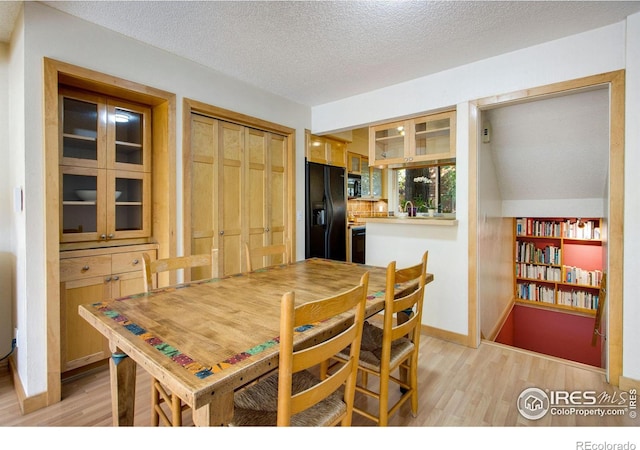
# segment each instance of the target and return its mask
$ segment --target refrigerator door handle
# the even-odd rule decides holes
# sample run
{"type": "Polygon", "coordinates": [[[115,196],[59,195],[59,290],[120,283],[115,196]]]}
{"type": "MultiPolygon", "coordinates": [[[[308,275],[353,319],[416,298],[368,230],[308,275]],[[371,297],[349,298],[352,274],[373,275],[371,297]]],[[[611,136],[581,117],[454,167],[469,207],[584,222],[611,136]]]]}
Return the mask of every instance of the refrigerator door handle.
{"type": "Polygon", "coordinates": [[[328,237],[330,235],[333,228],[333,218],[334,216],[333,201],[331,197],[330,192],[327,192],[325,200],[325,214],[331,219],[325,222],[325,226],[326,228],[325,235],[327,238],[325,242],[327,256],[330,253],[328,248],[330,243],[328,237]]]}

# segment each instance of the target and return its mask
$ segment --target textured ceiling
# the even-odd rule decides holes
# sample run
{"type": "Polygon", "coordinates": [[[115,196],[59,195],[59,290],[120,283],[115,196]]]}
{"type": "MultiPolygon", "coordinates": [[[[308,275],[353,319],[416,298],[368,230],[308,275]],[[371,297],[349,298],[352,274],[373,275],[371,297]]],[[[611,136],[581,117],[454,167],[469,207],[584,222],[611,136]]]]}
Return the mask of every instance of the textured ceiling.
{"type": "MultiPolygon", "coordinates": [[[[304,1],[204,1],[49,1],[44,4],[178,55],[297,102],[312,106],[380,88],[500,54],[618,22],[633,12],[640,11],[640,2],[524,1],[304,1]]],[[[13,2],[0,1],[0,39],[8,41],[13,2]]]]}

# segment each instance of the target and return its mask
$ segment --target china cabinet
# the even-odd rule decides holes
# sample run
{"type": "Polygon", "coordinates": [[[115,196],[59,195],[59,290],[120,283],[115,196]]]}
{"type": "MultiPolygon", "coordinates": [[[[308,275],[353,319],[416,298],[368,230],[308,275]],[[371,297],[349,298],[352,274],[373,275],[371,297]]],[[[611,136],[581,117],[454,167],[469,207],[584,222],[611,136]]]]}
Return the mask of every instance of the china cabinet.
{"type": "Polygon", "coordinates": [[[142,252],[147,252],[152,259],[156,259],[158,246],[151,238],[151,118],[150,107],[90,92],[61,86],[59,90],[59,137],[60,241],[60,300],[61,368],[64,373],[106,359],[110,353],[104,338],[78,316],[77,309],[80,304],[111,299],[144,291],[142,275],[142,252]]]}
{"type": "Polygon", "coordinates": [[[150,136],[150,110],[146,107],[85,92],[60,89],[61,134],[60,172],[61,206],[60,217],[61,243],[94,241],[101,242],[150,236],[151,149],[150,136]]]}

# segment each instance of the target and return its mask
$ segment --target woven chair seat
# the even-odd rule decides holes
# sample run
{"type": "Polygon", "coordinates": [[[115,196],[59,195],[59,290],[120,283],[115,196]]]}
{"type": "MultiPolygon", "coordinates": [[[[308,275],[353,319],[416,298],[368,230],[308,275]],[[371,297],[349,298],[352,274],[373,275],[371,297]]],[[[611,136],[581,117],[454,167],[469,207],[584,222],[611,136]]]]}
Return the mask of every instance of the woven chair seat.
{"type": "MultiPolygon", "coordinates": [[[[264,379],[238,392],[234,397],[234,416],[232,425],[239,426],[276,426],[277,418],[278,388],[278,373],[264,379]]],[[[346,405],[342,400],[341,392],[337,391],[324,400],[308,409],[296,414],[291,417],[291,426],[326,426],[334,422],[346,411],[346,405]]],[[[294,374],[292,378],[292,394],[297,394],[315,385],[321,381],[308,371],[302,371],[294,374]]]]}
{"type": "MultiPolygon", "coordinates": [[[[360,354],[360,365],[379,372],[381,364],[381,360],[383,333],[382,329],[365,321],[363,331],[360,354]]],[[[392,342],[391,347],[390,366],[394,367],[398,362],[402,360],[413,350],[414,346],[413,342],[408,339],[403,337],[392,342]]],[[[340,358],[347,359],[349,354],[349,347],[337,354],[340,358]]]]}

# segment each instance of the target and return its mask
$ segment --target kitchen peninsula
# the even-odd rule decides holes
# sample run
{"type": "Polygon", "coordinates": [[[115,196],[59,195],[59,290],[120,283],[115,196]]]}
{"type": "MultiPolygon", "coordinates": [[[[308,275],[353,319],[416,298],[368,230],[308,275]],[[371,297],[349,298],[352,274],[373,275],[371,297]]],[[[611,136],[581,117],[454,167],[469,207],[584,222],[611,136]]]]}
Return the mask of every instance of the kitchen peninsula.
{"type": "Polygon", "coordinates": [[[399,217],[394,216],[382,217],[372,217],[362,218],[361,220],[367,223],[388,224],[398,224],[405,225],[424,226],[428,225],[435,226],[454,226],[458,224],[458,222],[454,216],[445,215],[447,216],[437,216],[399,217]]]}
{"type": "Polygon", "coordinates": [[[466,247],[468,239],[468,226],[464,220],[451,214],[450,216],[432,217],[369,217],[359,219],[366,223],[366,265],[384,266],[390,261],[397,261],[397,267],[408,267],[423,251],[429,251],[427,271],[434,274],[435,278],[429,287],[429,291],[425,296],[422,323],[426,333],[456,342],[463,343],[468,331],[465,313],[468,305],[464,289],[467,272],[464,268],[468,264],[466,251],[460,251],[466,247]]]}

